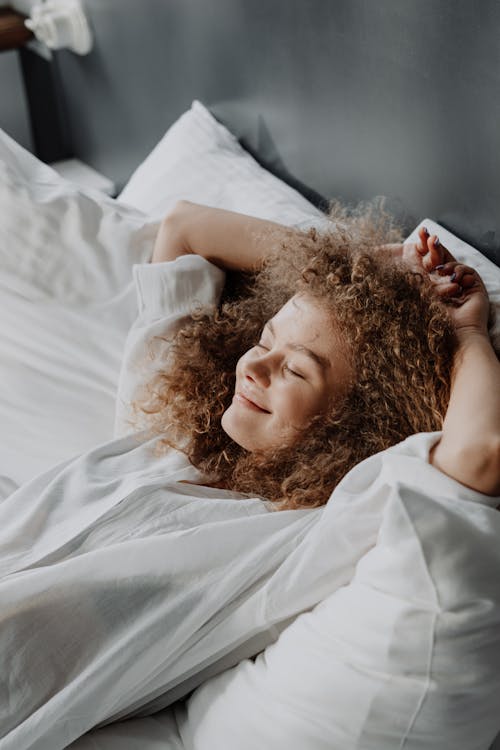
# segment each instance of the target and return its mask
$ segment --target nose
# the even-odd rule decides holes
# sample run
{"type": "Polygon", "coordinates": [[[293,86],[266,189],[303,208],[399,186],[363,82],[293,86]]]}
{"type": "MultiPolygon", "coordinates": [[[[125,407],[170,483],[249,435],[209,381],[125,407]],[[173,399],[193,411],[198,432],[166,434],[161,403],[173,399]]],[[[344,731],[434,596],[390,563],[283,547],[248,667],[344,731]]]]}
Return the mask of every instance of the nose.
{"type": "Polygon", "coordinates": [[[252,382],[254,382],[262,387],[269,387],[271,380],[271,372],[269,364],[264,357],[256,357],[247,361],[244,371],[244,376],[252,382]]]}

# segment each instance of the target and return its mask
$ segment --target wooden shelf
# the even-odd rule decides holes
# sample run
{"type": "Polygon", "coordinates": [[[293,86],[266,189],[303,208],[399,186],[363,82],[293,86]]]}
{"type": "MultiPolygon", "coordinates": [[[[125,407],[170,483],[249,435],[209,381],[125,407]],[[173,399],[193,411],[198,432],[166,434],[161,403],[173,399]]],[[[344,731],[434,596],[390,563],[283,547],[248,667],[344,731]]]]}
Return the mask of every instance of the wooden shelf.
{"type": "Polygon", "coordinates": [[[12,50],[20,48],[28,41],[33,38],[33,34],[24,24],[25,16],[14,11],[8,8],[0,8],[0,51],[12,50]]]}

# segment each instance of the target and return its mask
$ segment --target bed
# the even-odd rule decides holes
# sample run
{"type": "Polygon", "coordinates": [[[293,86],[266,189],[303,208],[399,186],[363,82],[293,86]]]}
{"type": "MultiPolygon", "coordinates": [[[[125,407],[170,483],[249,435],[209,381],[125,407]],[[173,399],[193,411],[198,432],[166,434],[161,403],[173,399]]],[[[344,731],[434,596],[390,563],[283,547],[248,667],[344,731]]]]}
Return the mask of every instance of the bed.
{"type": "MultiPolygon", "coordinates": [[[[500,28],[500,13],[495,3],[409,2],[273,2],[264,10],[249,2],[218,2],[209,10],[198,2],[99,3],[89,0],[84,4],[96,39],[93,53],[81,58],[62,51],[54,59],[52,82],[64,112],[65,148],[112,178],[119,187],[117,200],[68,182],[5,135],[0,139],[2,225],[0,287],[3,320],[0,336],[2,392],[0,410],[4,432],[0,469],[0,499],[50,467],[109,439],[114,418],[116,386],[124,340],[136,313],[131,266],[148,260],[159,219],[182,198],[300,226],[322,226],[327,198],[357,201],[384,194],[411,237],[423,223],[457,255],[479,268],[493,301],[500,306],[498,101],[493,97],[499,83],[494,40],[500,28]]],[[[500,599],[497,591],[499,514],[492,508],[462,503],[459,510],[443,501],[432,529],[416,507],[412,526],[385,524],[385,547],[368,551],[351,539],[351,569],[323,606],[304,601],[297,608],[311,618],[291,616],[237,648],[220,653],[203,668],[186,670],[165,704],[152,702],[75,740],[78,716],[61,716],[57,747],[100,750],[201,750],[238,745],[281,747],[288,716],[300,739],[304,726],[316,728],[310,750],[335,746],[371,750],[393,747],[487,750],[500,728],[497,709],[500,692],[500,599]],[[443,609],[464,619],[443,624],[442,649],[421,651],[411,640],[423,608],[406,609],[404,571],[415,571],[415,547],[426,541],[426,562],[437,591],[451,595],[443,609]],[[328,703],[315,702],[313,686],[305,681],[303,694],[286,692],[301,664],[296,657],[307,637],[319,631],[326,613],[335,634],[330,655],[339,672],[327,689],[328,703]],[[426,673],[432,687],[415,707],[411,686],[424,659],[437,659],[437,668],[426,673]],[[253,699],[264,689],[255,667],[265,670],[266,658],[278,662],[271,687],[266,683],[267,709],[253,699]],[[370,732],[362,734],[361,708],[341,699],[350,689],[372,706],[370,732]],[[228,714],[245,729],[245,738],[219,732],[228,714]],[[260,734],[253,740],[246,722],[253,706],[260,734]],[[446,668],[454,659],[463,677],[454,685],[446,668]],[[485,606],[483,629],[477,627],[480,596],[485,606]],[[330,721],[336,726],[336,745],[329,744],[330,721]],[[458,592],[449,565],[461,572],[458,592]],[[348,614],[356,613],[360,629],[354,628],[348,614]],[[372,663],[357,661],[359,654],[371,655],[372,663]],[[375,726],[388,730],[377,739],[375,726]],[[408,545],[393,544],[396,534],[408,545]]],[[[21,750],[7,734],[0,741],[1,750],[21,750]]],[[[415,572],[413,596],[418,600],[424,585],[415,572]]],[[[55,750],[54,744],[35,741],[26,747],[55,750]]],[[[284,592],[295,576],[290,568],[282,583],[284,592]]],[[[45,65],[25,50],[30,65],[45,65]]],[[[348,524],[336,530],[349,539],[348,524]]]]}

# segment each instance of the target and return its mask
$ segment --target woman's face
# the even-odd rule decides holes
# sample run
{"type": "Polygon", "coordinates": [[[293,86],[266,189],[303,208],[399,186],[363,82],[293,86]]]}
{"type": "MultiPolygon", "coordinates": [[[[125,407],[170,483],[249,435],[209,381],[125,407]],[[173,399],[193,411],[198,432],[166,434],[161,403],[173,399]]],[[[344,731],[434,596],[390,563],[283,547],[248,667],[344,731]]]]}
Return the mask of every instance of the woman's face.
{"type": "Polygon", "coordinates": [[[326,413],[347,389],[351,376],[346,347],[336,332],[330,315],[306,295],[296,295],[287,302],[265,326],[259,342],[243,355],[237,363],[235,392],[232,403],[222,416],[222,428],[233,440],[248,451],[262,451],[290,445],[298,441],[313,417],[322,412],[326,413]]]}

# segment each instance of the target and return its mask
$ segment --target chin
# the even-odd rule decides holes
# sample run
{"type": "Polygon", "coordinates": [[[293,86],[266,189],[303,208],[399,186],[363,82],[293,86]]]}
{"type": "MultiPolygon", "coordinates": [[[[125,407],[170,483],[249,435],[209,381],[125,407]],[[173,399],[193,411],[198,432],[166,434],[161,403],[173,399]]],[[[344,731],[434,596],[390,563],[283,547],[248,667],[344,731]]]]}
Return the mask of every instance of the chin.
{"type": "Polygon", "coordinates": [[[252,452],[256,450],[256,447],[249,430],[242,429],[237,423],[239,420],[233,417],[231,405],[224,413],[221,420],[221,426],[224,431],[234,442],[247,451],[252,452]]]}

